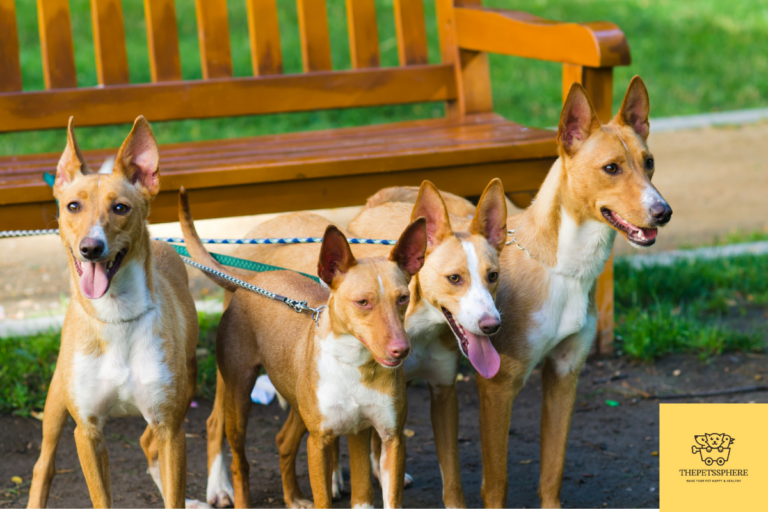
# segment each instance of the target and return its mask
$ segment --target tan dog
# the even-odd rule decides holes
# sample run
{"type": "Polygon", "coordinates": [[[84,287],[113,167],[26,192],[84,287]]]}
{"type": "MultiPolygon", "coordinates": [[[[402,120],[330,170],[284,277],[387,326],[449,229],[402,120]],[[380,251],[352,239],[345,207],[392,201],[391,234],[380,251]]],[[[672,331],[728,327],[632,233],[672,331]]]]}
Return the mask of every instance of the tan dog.
{"type": "Polygon", "coordinates": [[[576,396],[577,378],[595,337],[597,317],[595,298],[596,281],[610,255],[616,233],[621,233],[633,246],[644,247],[654,244],[658,228],[669,221],[672,210],[651,182],[654,171],[654,159],[646,143],[649,132],[649,100],[643,81],[636,76],[630,84],[619,113],[609,124],[601,125],[583,88],[573,84],[563,108],[558,133],[560,156],[551,169],[534,202],[524,213],[507,218],[507,224],[514,232],[511,246],[500,256],[501,278],[496,302],[504,320],[494,343],[501,356],[501,371],[492,379],[479,378],[481,429],[484,480],[482,494],[486,507],[501,508],[506,506],[507,486],[507,443],[512,403],[533,369],[542,361],[543,400],[541,430],[541,470],[539,494],[544,508],[559,508],[566,446],[576,396]]]}
{"type": "MultiPolygon", "coordinates": [[[[406,314],[406,328],[412,347],[411,354],[405,362],[406,379],[423,378],[431,386],[433,427],[438,455],[444,478],[444,500],[447,506],[464,507],[458,456],[458,402],[455,385],[459,355],[468,357],[479,371],[491,377],[498,371],[499,358],[488,337],[499,328],[499,316],[493,302],[498,280],[498,256],[506,237],[506,206],[501,181],[495,180],[489,184],[480,201],[474,221],[467,232],[453,232],[444,201],[432,183],[426,182],[420,187],[415,206],[402,203],[382,206],[363,211],[350,227],[358,227],[361,235],[367,232],[369,223],[377,224],[375,237],[395,239],[414,218],[425,217],[429,242],[424,266],[410,283],[411,301],[406,314]]],[[[238,247],[238,256],[310,273],[320,249],[315,245],[254,246],[238,247]]],[[[291,236],[300,237],[317,237],[330,223],[326,219],[309,213],[298,212],[279,216],[259,226],[247,234],[248,238],[291,236]]],[[[228,476],[216,464],[210,463],[208,503],[218,504],[227,502],[228,476]]],[[[220,418],[223,412],[215,407],[209,422],[209,460],[218,460],[223,439],[220,418]]],[[[355,256],[385,255],[389,250],[386,246],[354,245],[355,256]]],[[[343,483],[337,457],[334,466],[333,493],[338,495],[343,483]]],[[[380,479],[378,438],[374,432],[374,455],[372,459],[374,474],[380,479]]]]}
{"type": "Polygon", "coordinates": [[[45,508],[55,468],[54,459],[61,433],[70,413],[76,422],[75,437],[80,461],[94,507],[112,506],[108,456],[102,427],[109,416],[142,415],[149,424],[140,442],[149,462],[149,470],[169,508],[185,507],[186,445],[183,421],[194,393],[197,373],[196,348],[199,326],[183,262],[168,244],[150,241],[147,223],[150,202],[159,191],[158,149],[148,122],[140,116],[120,149],[112,172],[94,174],[89,170],[77,146],[71,118],[67,146],[58,165],[54,193],[60,205],[59,225],[62,240],[70,258],[72,299],[65,318],[58,361],[45,404],[41,455],[35,467],[28,508],[45,508]]]}
{"type": "MultiPolygon", "coordinates": [[[[295,479],[295,458],[302,436],[309,430],[308,461],[315,508],[331,507],[332,447],[337,436],[348,435],[353,490],[352,506],[371,507],[373,502],[369,462],[370,426],[383,438],[382,479],[386,507],[401,507],[405,460],[404,426],[407,410],[403,362],[411,349],[402,323],[410,298],[408,283],[423,265],[427,239],[424,219],[417,219],[407,227],[387,257],[355,259],[343,234],[332,225],[326,228],[316,269],[326,288],[292,271],[265,272],[244,280],[283,296],[307,301],[312,308],[328,303],[316,324],[308,314],[299,315],[286,305],[212,277],[217,283],[234,293],[222,318],[217,336],[217,401],[223,401],[226,434],[233,453],[234,505],[239,508],[250,506],[249,467],[245,454],[245,434],[251,402],[250,393],[262,367],[266,369],[276,389],[291,406],[290,416],[277,438],[280,453],[286,504],[290,507],[308,507],[295,479]]],[[[199,241],[183,190],[180,205],[180,218],[187,247],[196,261],[230,274],[234,271],[220,267],[199,241]]],[[[210,432],[209,444],[217,433],[210,432]]]]}

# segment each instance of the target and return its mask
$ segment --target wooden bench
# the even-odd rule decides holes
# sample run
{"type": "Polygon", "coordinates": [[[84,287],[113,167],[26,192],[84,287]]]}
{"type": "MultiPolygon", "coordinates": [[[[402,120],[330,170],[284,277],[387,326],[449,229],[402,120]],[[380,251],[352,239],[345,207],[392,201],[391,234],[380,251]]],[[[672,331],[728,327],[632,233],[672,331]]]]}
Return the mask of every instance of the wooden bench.
{"type": "MultiPolygon", "coordinates": [[[[151,222],[177,221],[177,189],[186,186],[199,219],[362,204],[379,188],[396,185],[417,185],[429,178],[441,188],[465,196],[478,196],[491,178],[500,177],[516,205],[527,206],[557,155],[555,132],[522,126],[493,113],[488,52],[563,63],[563,94],[573,82],[583,83],[604,122],[611,117],[613,66],[630,64],[630,54],[624,35],[614,24],[603,22],[577,24],[548,21],[526,13],[483,8],[478,0],[435,0],[442,63],[428,65],[424,8],[421,0],[393,0],[400,66],[381,68],[374,0],[346,0],[352,70],[332,71],[325,0],[297,0],[304,74],[283,75],[276,0],[236,0],[247,2],[253,77],[233,78],[226,0],[196,0],[203,80],[182,80],[174,0],[144,0],[152,83],[130,85],[121,0],[91,0],[98,87],[77,87],[69,0],[38,0],[38,15],[46,91],[22,91],[15,0],[0,0],[0,132],[63,128],[72,114],[79,127],[129,123],[142,113],[150,122],[442,101],[446,104],[446,118],[313,132],[166,145],[161,147],[162,192],[153,204],[151,222]]],[[[42,175],[55,169],[59,153],[0,157],[0,230],[54,228],[57,208],[42,175]]],[[[613,291],[611,261],[599,283],[599,351],[610,351],[613,334],[613,291]]],[[[84,152],[90,166],[97,167],[115,149],[84,152]]]]}

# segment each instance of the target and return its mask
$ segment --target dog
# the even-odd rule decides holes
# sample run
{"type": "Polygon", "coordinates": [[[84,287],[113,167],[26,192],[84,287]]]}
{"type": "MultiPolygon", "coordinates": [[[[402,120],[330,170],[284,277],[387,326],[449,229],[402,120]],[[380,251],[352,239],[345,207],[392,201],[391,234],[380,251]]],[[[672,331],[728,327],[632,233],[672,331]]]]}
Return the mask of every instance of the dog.
{"type": "Polygon", "coordinates": [[[389,256],[355,259],[343,233],[334,226],[326,227],[316,269],[325,287],[293,271],[271,271],[250,277],[219,266],[203,246],[195,230],[185,192],[180,193],[180,221],[189,252],[196,261],[283,296],[306,301],[313,307],[328,304],[316,321],[309,315],[298,315],[286,305],[235,286],[217,276],[211,278],[232,293],[217,333],[216,350],[218,371],[217,400],[223,389],[226,436],[233,453],[234,506],[250,507],[249,468],[245,453],[245,434],[251,402],[250,393],[262,367],[267,370],[274,385],[291,406],[290,416],[277,437],[286,503],[289,507],[309,507],[295,479],[295,459],[300,441],[308,430],[308,464],[315,508],[331,508],[332,448],[338,435],[349,436],[353,507],[372,507],[373,489],[361,483],[370,479],[369,443],[371,426],[382,438],[382,481],[385,507],[401,507],[405,460],[404,426],[407,410],[404,362],[411,348],[402,323],[410,301],[409,282],[422,266],[427,246],[426,221],[421,217],[406,227],[389,256]]]}
{"type": "Polygon", "coordinates": [[[169,508],[184,508],[186,483],[186,443],[183,422],[195,390],[197,372],[196,347],[198,336],[198,320],[183,261],[168,244],[150,241],[147,223],[150,203],[159,191],[159,151],[149,123],[140,115],[120,149],[111,173],[92,173],[86,164],[75,140],[73,120],[69,120],[67,145],[57,166],[54,194],[60,206],[59,226],[70,267],[72,298],[64,320],[58,362],[49,389],[44,411],[42,451],[34,469],[28,508],[45,508],[55,468],[54,459],[61,433],[70,414],[76,422],[75,437],[79,458],[94,507],[110,507],[112,503],[108,458],[103,429],[107,417],[132,415],[143,416],[149,425],[140,439],[152,476],[169,508]]]}
{"type": "MultiPolygon", "coordinates": [[[[533,204],[522,213],[506,219],[512,235],[500,257],[501,275],[496,303],[504,320],[493,342],[501,357],[500,371],[491,380],[478,375],[483,473],[482,497],[487,508],[506,507],[508,437],[512,403],[534,368],[542,362],[543,403],[541,429],[541,467],[539,492],[542,508],[559,508],[566,447],[576,395],[577,379],[595,337],[597,320],[595,297],[596,281],[611,253],[616,233],[622,234],[634,247],[648,247],[654,243],[660,227],[669,222],[673,211],[652,183],[655,163],[647,144],[649,132],[649,99],[645,85],[638,76],[631,81],[619,112],[609,123],[602,126],[584,89],[578,83],[572,86],[562,110],[558,131],[559,157],[550,170],[533,204]]],[[[451,212],[459,229],[469,222],[461,216],[466,207],[451,212]]]]}
{"type": "MultiPolygon", "coordinates": [[[[425,181],[417,192],[415,206],[402,203],[385,205],[365,210],[349,225],[366,237],[395,239],[409,223],[422,216],[426,219],[428,246],[424,266],[410,283],[411,302],[406,313],[406,328],[411,344],[411,353],[404,363],[407,382],[419,377],[429,382],[432,396],[432,416],[438,456],[444,478],[444,501],[446,506],[465,507],[458,456],[458,401],[455,384],[460,354],[468,358],[479,371],[490,377],[498,370],[499,358],[488,337],[499,328],[499,314],[494,304],[499,269],[498,256],[506,239],[506,204],[501,181],[493,180],[480,200],[472,225],[464,232],[454,232],[442,196],[431,182],[425,181]]],[[[237,256],[309,273],[318,256],[316,245],[254,246],[238,247],[237,256]]],[[[279,216],[262,224],[247,234],[248,238],[291,236],[316,238],[331,222],[311,213],[298,212],[279,216]]],[[[226,503],[228,476],[212,463],[212,471],[209,477],[209,503],[226,503]]],[[[223,439],[220,427],[222,411],[215,406],[209,422],[209,454],[215,459],[220,452],[223,439]]],[[[356,256],[385,255],[389,249],[380,245],[355,245],[353,251],[356,256]]],[[[374,474],[382,482],[379,462],[380,443],[374,431],[372,462],[374,474]]],[[[338,458],[334,457],[333,495],[338,496],[343,486],[338,458]]],[[[413,480],[406,474],[406,484],[413,480]]]]}

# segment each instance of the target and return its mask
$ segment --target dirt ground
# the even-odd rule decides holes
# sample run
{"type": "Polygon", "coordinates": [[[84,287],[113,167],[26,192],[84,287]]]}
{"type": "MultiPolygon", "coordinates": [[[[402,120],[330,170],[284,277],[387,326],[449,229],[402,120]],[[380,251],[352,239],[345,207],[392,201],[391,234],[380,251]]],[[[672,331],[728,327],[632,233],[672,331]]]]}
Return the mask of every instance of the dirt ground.
{"type": "MultiPolygon", "coordinates": [[[[563,506],[571,508],[659,508],[659,400],[643,399],[642,393],[661,394],[750,386],[768,380],[768,355],[725,355],[706,365],[691,356],[671,356],[651,365],[618,359],[588,363],[581,377],[569,443],[562,494],[563,506]],[[620,402],[616,408],[606,404],[606,399],[620,402]]],[[[509,435],[509,507],[538,508],[537,489],[539,468],[540,375],[536,369],[515,403],[509,435]]],[[[146,424],[139,418],[109,420],[106,431],[110,456],[114,506],[121,508],[160,508],[163,503],[146,469],[146,461],[137,442],[146,424]]],[[[404,508],[442,508],[441,479],[429,419],[429,391],[421,384],[410,390],[407,427],[415,433],[408,441],[407,471],[415,477],[415,484],[404,492],[404,508]]],[[[41,437],[41,423],[37,420],[0,415],[0,494],[0,507],[15,508],[26,505],[33,465],[38,457],[41,437]],[[24,479],[19,487],[11,483],[13,475],[24,479]]],[[[254,405],[250,418],[247,447],[251,466],[250,481],[253,507],[283,508],[278,456],[274,438],[287,415],[276,403],[266,406],[254,405]]],[[[481,507],[480,490],[482,474],[475,381],[459,382],[461,471],[468,507],[481,507]]],[[[73,436],[74,425],[71,419],[62,437],[57,458],[57,474],[50,492],[50,508],[85,508],[91,506],[84,478],[79,466],[73,436]]],[[[188,447],[187,497],[204,500],[206,483],[205,421],[212,405],[205,401],[189,412],[186,427],[188,447]]],[[[688,402],[768,402],[768,391],[746,394],[682,400],[688,402]]],[[[310,493],[304,445],[297,465],[303,492],[309,497],[310,493]]],[[[348,493],[334,506],[349,507],[348,493]]],[[[346,473],[348,466],[345,445],[342,458],[346,473]]],[[[375,506],[383,506],[378,489],[375,506]]]]}

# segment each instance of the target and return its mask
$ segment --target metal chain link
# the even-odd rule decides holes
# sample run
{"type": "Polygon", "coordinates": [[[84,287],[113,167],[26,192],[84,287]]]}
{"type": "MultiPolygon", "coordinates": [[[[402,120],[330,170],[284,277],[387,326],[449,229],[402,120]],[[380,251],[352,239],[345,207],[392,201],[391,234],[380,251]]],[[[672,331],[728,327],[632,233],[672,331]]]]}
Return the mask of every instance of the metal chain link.
{"type": "Polygon", "coordinates": [[[236,278],[225,273],[206,266],[196,262],[189,258],[180,256],[185,263],[193,267],[210,274],[224,279],[252,292],[256,293],[271,299],[279,301],[284,303],[299,313],[308,311],[312,312],[312,319],[318,324],[320,315],[327,305],[323,305],[317,308],[313,308],[307,305],[307,301],[298,301],[269,291],[236,278]]]}
{"type": "Polygon", "coordinates": [[[515,233],[517,228],[515,228],[507,231],[507,235],[513,237],[511,241],[506,242],[506,245],[511,245],[513,242],[517,248],[527,253],[532,259],[536,260],[536,259],[526,248],[522,246],[517,242],[515,233]]]}
{"type": "Polygon", "coordinates": [[[59,234],[59,229],[42,229],[40,230],[18,230],[0,231],[0,238],[10,238],[31,236],[42,235],[50,235],[59,234]]]}

